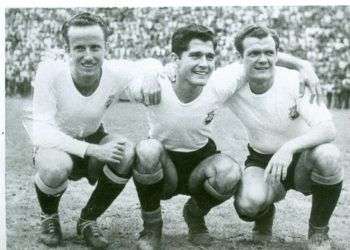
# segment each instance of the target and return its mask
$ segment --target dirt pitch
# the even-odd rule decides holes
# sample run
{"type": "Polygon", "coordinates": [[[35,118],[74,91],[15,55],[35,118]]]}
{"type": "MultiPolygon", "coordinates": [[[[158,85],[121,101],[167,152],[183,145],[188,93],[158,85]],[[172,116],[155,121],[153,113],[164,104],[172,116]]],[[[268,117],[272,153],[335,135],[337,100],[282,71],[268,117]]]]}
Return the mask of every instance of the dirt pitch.
{"type": "MultiPolygon", "coordinates": [[[[21,124],[22,106],[28,105],[29,101],[16,98],[6,99],[6,196],[7,228],[7,249],[48,249],[37,241],[39,226],[39,209],[33,185],[33,177],[35,170],[31,161],[31,147],[21,124]]],[[[211,235],[215,238],[211,249],[303,249],[305,244],[307,231],[307,224],[310,208],[310,197],[306,197],[291,190],[285,200],[277,204],[277,212],[275,221],[273,242],[266,245],[257,245],[250,241],[250,231],[253,224],[241,221],[235,213],[231,199],[218,207],[212,210],[207,217],[207,222],[211,235]]],[[[107,211],[99,220],[105,234],[112,243],[109,249],[135,249],[134,244],[141,225],[139,205],[133,182],[131,180],[123,192],[107,211]]],[[[343,157],[340,163],[345,167],[345,179],[343,191],[340,200],[330,224],[331,229],[330,234],[333,241],[334,249],[350,249],[350,199],[349,195],[350,159],[350,112],[335,110],[333,114],[338,131],[337,144],[343,153],[343,157]]],[[[64,238],[64,245],[55,249],[86,249],[85,245],[76,235],[75,226],[81,210],[93,189],[85,180],[77,182],[71,182],[60,204],[60,214],[64,238]]],[[[105,125],[110,132],[123,133],[135,142],[147,136],[147,126],[145,122],[144,107],[128,103],[120,103],[106,116],[105,125]]],[[[181,214],[182,207],[187,198],[183,196],[178,196],[162,203],[163,209],[164,229],[163,249],[199,249],[188,243],[186,235],[186,227],[181,214]]],[[[224,109],[218,116],[216,120],[218,128],[215,132],[215,139],[221,149],[243,162],[246,152],[245,148],[246,136],[241,125],[224,109]]]]}

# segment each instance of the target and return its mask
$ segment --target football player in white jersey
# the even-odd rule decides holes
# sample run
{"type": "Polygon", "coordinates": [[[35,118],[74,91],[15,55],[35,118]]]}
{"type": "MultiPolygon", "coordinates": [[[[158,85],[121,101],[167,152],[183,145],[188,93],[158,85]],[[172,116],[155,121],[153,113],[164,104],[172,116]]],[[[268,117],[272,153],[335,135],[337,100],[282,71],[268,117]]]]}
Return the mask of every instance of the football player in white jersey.
{"type": "Polygon", "coordinates": [[[210,244],[210,238],[205,224],[204,217],[211,209],[231,197],[240,178],[241,172],[239,165],[230,157],[218,151],[214,141],[212,140],[211,125],[219,104],[216,98],[206,91],[204,87],[214,68],[216,43],[214,33],[204,26],[193,24],[176,30],[172,37],[172,55],[177,66],[176,77],[176,82],[171,82],[167,76],[158,80],[161,87],[161,101],[159,105],[149,106],[149,138],[140,142],[136,145],[137,163],[133,172],[133,176],[141,205],[141,211],[144,227],[137,244],[138,249],[159,249],[161,243],[162,223],[160,200],[168,199],[178,194],[182,194],[191,196],[184,207],[183,214],[189,229],[189,238],[194,244],[206,245],[210,244]]]}
{"type": "Polygon", "coordinates": [[[67,186],[68,180],[77,180],[85,176],[92,185],[97,181],[96,187],[82,212],[77,225],[77,231],[85,240],[87,244],[95,248],[106,248],[108,243],[97,226],[96,220],[110,205],[123,189],[131,175],[131,166],[134,161],[134,145],[127,139],[120,135],[109,135],[105,132],[101,121],[108,108],[120,94],[133,78],[149,70],[153,61],[139,62],[120,60],[108,61],[104,60],[107,38],[110,34],[108,27],[100,17],[89,13],[81,13],[68,20],[62,27],[62,32],[68,48],[69,62],[53,61],[40,63],[34,83],[33,114],[32,120],[25,120],[24,125],[29,133],[36,147],[33,159],[38,171],[35,177],[35,187],[42,212],[41,216],[42,228],[40,240],[48,246],[56,246],[60,244],[62,236],[58,213],[59,201],[67,186]]]}
{"type": "Polygon", "coordinates": [[[248,221],[254,221],[253,236],[256,240],[270,240],[275,209],[274,203],[284,198],[286,190],[293,189],[306,195],[312,193],[312,206],[309,222],[308,245],[309,249],[331,249],[330,241],[328,235],[328,223],[337,203],[342,187],[343,170],[339,163],[339,151],[335,145],[331,143],[335,137],[335,129],[331,115],[323,103],[319,105],[312,104],[307,100],[308,94],[300,99],[297,86],[300,79],[297,72],[275,66],[277,58],[277,51],[279,47],[279,38],[274,31],[259,25],[251,25],[240,31],[235,40],[235,46],[241,56],[245,83],[237,87],[233,82],[229,67],[217,70],[216,84],[221,79],[221,84],[215,86],[214,81],[212,85],[218,95],[225,99],[233,89],[236,89],[235,94],[228,99],[226,103],[230,109],[240,120],[246,128],[248,135],[248,146],[249,154],[245,163],[245,169],[235,199],[235,207],[241,218],[248,221]],[[226,74],[227,84],[223,83],[226,74]]]}

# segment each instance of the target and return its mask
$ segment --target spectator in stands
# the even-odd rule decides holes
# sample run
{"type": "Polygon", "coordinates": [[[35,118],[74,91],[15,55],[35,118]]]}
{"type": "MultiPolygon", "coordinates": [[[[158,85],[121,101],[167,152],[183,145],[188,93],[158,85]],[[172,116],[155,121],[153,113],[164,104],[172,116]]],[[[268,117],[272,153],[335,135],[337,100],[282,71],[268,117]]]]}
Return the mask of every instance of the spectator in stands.
{"type": "Polygon", "coordinates": [[[334,89],[334,84],[330,83],[328,83],[323,85],[322,84],[322,89],[326,97],[327,101],[327,108],[330,109],[331,109],[332,105],[332,100],[334,89]]]}
{"type": "MultiPolygon", "coordinates": [[[[339,65],[342,70],[348,62],[350,55],[350,42],[347,34],[350,29],[350,15],[346,15],[350,10],[350,6],[306,7],[302,6],[290,7],[267,6],[243,7],[210,7],[144,8],[116,8],[110,9],[100,8],[94,9],[95,13],[104,17],[110,25],[115,35],[112,41],[107,57],[109,59],[131,58],[135,59],[153,56],[158,58],[168,54],[170,50],[167,36],[177,28],[185,25],[189,22],[194,22],[209,26],[220,35],[220,42],[218,48],[217,65],[222,66],[237,59],[236,55],[230,52],[234,35],[242,25],[258,21],[275,29],[283,39],[281,39],[281,47],[282,51],[310,60],[314,63],[316,73],[325,75],[324,83],[342,79],[330,69],[334,65],[339,65]],[[300,29],[304,32],[294,32],[300,29]]],[[[52,48],[63,48],[63,39],[57,39],[61,22],[74,12],[87,10],[86,8],[72,9],[36,9],[7,9],[6,14],[6,50],[14,55],[13,60],[24,61],[26,57],[30,57],[27,63],[34,64],[28,70],[33,71],[41,60],[40,54],[52,48]],[[50,19],[45,18],[50,15],[50,19]]],[[[15,82],[16,74],[28,68],[24,65],[16,66],[16,71],[6,66],[7,83],[15,82]]],[[[8,91],[12,88],[8,86],[8,91]]]]}
{"type": "Polygon", "coordinates": [[[344,103],[344,104],[343,108],[348,109],[349,109],[350,93],[350,64],[349,64],[345,67],[344,72],[345,70],[345,77],[342,82],[342,100],[344,103]]]}

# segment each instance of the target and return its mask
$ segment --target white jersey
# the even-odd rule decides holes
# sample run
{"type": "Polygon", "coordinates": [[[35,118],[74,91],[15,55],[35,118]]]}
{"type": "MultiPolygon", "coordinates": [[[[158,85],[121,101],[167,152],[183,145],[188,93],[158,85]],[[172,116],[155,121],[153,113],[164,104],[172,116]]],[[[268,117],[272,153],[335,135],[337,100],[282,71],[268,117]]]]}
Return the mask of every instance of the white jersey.
{"type": "Polygon", "coordinates": [[[238,63],[233,63],[217,69],[212,75],[209,79],[206,88],[209,88],[212,93],[219,99],[221,103],[225,102],[237,92],[237,90],[241,88],[244,83],[243,73],[243,68],[242,64],[238,63]]]}
{"type": "Polygon", "coordinates": [[[99,85],[92,95],[88,96],[83,96],[76,88],[72,79],[69,64],[62,61],[52,61],[41,63],[38,69],[34,83],[33,113],[32,120],[25,120],[24,125],[30,136],[34,144],[43,147],[52,148],[56,148],[72,154],[84,157],[88,143],[82,139],[96,132],[107,109],[119,96],[127,86],[130,81],[142,72],[140,64],[131,61],[121,60],[106,60],[102,67],[102,73],[99,85]]]}
{"type": "Polygon", "coordinates": [[[184,103],[180,101],[174,91],[172,84],[167,77],[158,77],[161,88],[161,103],[158,105],[148,107],[148,120],[150,128],[149,133],[150,138],[154,138],[160,141],[167,150],[182,152],[189,152],[197,150],[201,148],[207,144],[208,138],[212,138],[212,121],[220,105],[220,102],[215,93],[208,91],[208,89],[204,87],[200,95],[194,100],[188,103],[184,103]]]}
{"type": "Polygon", "coordinates": [[[216,91],[218,94],[227,99],[226,104],[229,108],[241,121],[247,130],[249,143],[255,150],[261,153],[270,154],[274,153],[286,142],[307,132],[311,127],[316,125],[321,122],[331,120],[331,116],[324,104],[318,105],[309,103],[309,99],[310,95],[306,94],[303,98],[298,98],[299,92],[299,76],[298,72],[284,68],[276,67],[273,86],[266,92],[262,94],[254,94],[250,89],[249,84],[241,84],[238,79],[233,80],[229,66],[221,69],[221,77],[225,76],[231,80],[217,82],[216,91]],[[235,94],[232,94],[232,88],[236,86],[235,94]]]}

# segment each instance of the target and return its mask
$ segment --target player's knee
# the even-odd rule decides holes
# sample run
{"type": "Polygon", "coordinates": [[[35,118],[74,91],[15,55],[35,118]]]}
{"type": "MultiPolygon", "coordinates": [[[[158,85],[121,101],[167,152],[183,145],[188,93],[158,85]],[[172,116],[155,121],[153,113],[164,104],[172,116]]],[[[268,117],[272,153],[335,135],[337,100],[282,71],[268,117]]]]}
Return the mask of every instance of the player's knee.
{"type": "Polygon", "coordinates": [[[39,150],[35,157],[35,164],[38,168],[38,173],[42,181],[47,185],[53,187],[59,186],[67,180],[72,170],[73,166],[73,162],[69,155],[63,151],[51,150],[39,150]]]}
{"type": "Polygon", "coordinates": [[[343,170],[341,164],[339,164],[340,152],[338,148],[333,144],[322,144],[317,147],[312,151],[311,155],[314,165],[313,163],[314,168],[312,172],[312,179],[323,184],[333,184],[337,183],[341,181],[343,177],[343,170]]]}
{"type": "Polygon", "coordinates": [[[163,172],[162,167],[160,161],[161,155],[164,149],[162,145],[158,140],[152,139],[148,139],[140,142],[136,145],[136,149],[137,163],[135,164],[135,168],[133,172],[133,177],[135,181],[142,184],[147,185],[153,184],[159,181],[163,178],[163,172]]]}
{"type": "Polygon", "coordinates": [[[253,193],[244,194],[240,194],[235,198],[234,205],[237,212],[240,217],[244,220],[250,221],[249,220],[249,218],[253,220],[258,215],[260,211],[264,210],[268,204],[267,203],[267,195],[266,195],[261,192],[251,192],[253,193]]]}
{"type": "Polygon", "coordinates": [[[164,150],[162,145],[158,140],[152,139],[148,139],[140,142],[136,145],[136,152],[138,164],[136,164],[136,169],[138,172],[148,174],[156,172],[160,169],[159,164],[162,152],[164,150]]]}
{"type": "Polygon", "coordinates": [[[340,156],[340,152],[338,148],[333,144],[323,144],[314,148],[311,154],[312,160],[313,160],[315,165],[321,170],[328,171],[326,170],[330,167],[328,166],[338,165],[338,163],[340,156]]]}
{"type": "Polygon", "coordinates": [[[215,176],[207,178],[204,184],[204,189],[210,194],[221,200],[225,200],[232,196],[235,192],[237,185],[241,178],[241,172],[240,167],[234,160],[227,156],[223,155],[218,155],[216,160],[215,171],[214,170],[215,176]]]}

